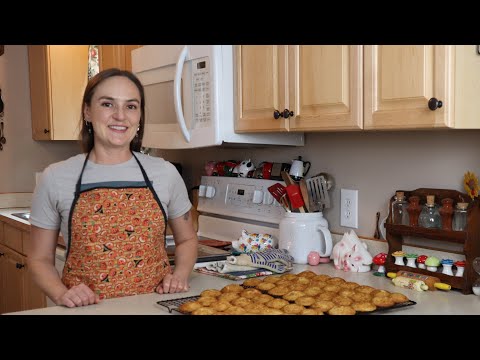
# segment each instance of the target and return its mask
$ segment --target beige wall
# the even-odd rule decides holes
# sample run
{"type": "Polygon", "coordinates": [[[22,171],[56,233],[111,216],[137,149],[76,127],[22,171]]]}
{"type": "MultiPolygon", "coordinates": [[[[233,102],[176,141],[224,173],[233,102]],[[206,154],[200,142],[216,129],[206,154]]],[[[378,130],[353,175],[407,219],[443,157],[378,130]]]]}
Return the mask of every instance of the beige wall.
{"type": "Polygon", "coordinates": [[[4,55],[0,56],[0,86],[2,90],[2,98],[5,104],[4,131],[7,142],[0,154],[0,192],[28,192],[33,191],[35,181],[34,172],[43,170],[49,164],[67,158],[80,151],[79,145],[72,141],[36,141],[32,140],[30,96],[29,82],[27,45],[6,45],[4,55]]]}
{"type": "MultiPolygon", "coordinates": [[[[323,171],[333,175],[336,185],[331,192],[332,208],[324,211],[333,231],[341,233],[346,229],[339,226],[339,196],[341,188],[359,189],[359,228],[356,233],[370,238],[374,233],[376,212],[381,211],[382,218],[386,216],[388,199],[396,189],[410,190],[421,187],[446,188],[463,191],[461,183],[463,175],[468,169],[480,176],[480,131],[445,131],[325,133],[307,134],[305,147],[294,148],[277,146],[265,148],[250,147],[246,148],[232,148],[220,147],[191,150],[169,151],[156,150],[156,154],[169,160],[181,162],[184,169],[184,177],[188,188],[198,185],[205,161],[250,158],[257,164],[262,161],[289,162],[299,155],[312,162],[311,175],[323,171]]],[[[79,146],[74,142],[36,142],[31,139],[31,123],[27,47],[6,45],[4,55],[0,57],[0,84],[5,105],[5,131],[7,143],[0,155],[0,192],[34,191],[34,171],[40,171],[50,163],[64,159],[79,152],[79,146]]]]}
{"type": "Polygon", "coordinates": [[[184,168],[184,177],[188,187],[198,185],[205,160],[250,159],[256,164],[262,161],[289,162],[299,155],[313,164],[308,176],[324,171],[334,176],[335,186],[330,193],[333,206],[324,213],[333,231],[341,233],[349,229],[340,226],[340,188],[359,189],[359,229],[354,231],[361,236],[372,237],[374,233],[376,212],[380,211],[382,220],[387,214],[388,200],[398,189],[411,190],[421,187],[455,189],[463,192],[462,185],[463,174],[467,171],[472,171],[480,176],[480,131],[453,130],[440,131],[321,133],[311,133],[306,135],[306,146],[297,148],[285,147],[230,149],[225,147],[175,151],[157,151],[158,155],[162,156],[171,161],[180,161],[184,168]]]}

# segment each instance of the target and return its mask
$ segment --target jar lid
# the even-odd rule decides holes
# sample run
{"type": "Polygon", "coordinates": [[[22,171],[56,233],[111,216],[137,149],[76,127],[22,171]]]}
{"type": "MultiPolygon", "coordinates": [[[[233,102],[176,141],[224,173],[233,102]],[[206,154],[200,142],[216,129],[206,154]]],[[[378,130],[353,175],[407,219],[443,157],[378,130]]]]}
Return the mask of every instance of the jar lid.
{"type": "Polygon", "coordinates": [[[429,205],[433,205],[435,201],[435,195],[427,195],[427,204],[429,205]]]}
{"type": "Polygon", "coordinates": [[[457,208],[461,210],[466,210],[469,204],[468,203],[460,202],[462,203],[457,203],[457,208]]]}
{"type": "Polygon", "coordinates": [[[404,192],[402,191],[397,191],[396,194],[397,199],[403,199],[404,197],[404,192]]]}

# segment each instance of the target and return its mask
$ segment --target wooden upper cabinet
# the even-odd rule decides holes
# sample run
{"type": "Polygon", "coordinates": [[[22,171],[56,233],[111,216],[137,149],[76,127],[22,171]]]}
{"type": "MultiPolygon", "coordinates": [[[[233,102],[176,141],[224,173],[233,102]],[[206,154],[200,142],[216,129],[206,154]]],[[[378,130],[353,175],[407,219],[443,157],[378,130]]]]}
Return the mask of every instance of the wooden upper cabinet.
{"type": "Polygon", "coordinates": [[[446,45],[413,45],[409,46],[378,45],[374,46],[365,46],[365,102],[364,123],[365,129],[420,129],[443,128],[480,128],[479,111],[476,105],[480,87],[480,59],[474,45],[446,45]],[[435,104],[435,99],[442,102],[442,106],[432,110],[428,107],[429,101],[435,104]]]}
{"type": "Polygon", "coordinates": [[[362,46],[334,45],[316,46],[297,45],[289,47],[289,109],[295,113],[289,120],[290,131],[353,130],[362,129],[363,76],[362,71],[362,46]]]}
{"type": "Polygon", "coordinates": [[[247,45],[235,46],[235,74],[237,110],[235,126],[235,132],[253,132],[288,131],[288,121],[282,117],[275,119],[274,114],[275,110],[282,112],[287,106],[286,96],[287,66],[287,46],[247,45]]]}
{"type": "Polygon", "coordinates": [[[141,45],[100,45],[99,47],[100,51],[99,55],[100,67],[100,71],[109,68],[118,68],[124,70],[132,71],[131,55],[131,51],[137,48],[141,47],[141,45]]]}
{"type": "Polygon", "coordinates": [[[362,46],[313,46],[296,45],[292,46],[236,46],[237,117],[235,130],[239,132],[280,131],[309,131],[362,129],[362,46]],[[273,114],[276,110],[283,113],[285,109],[294,113],[286,119],[282,116],[276,120],[273,114]]]}
{"type": "Polygon", "coordinates": [[[88,45],[32,45],[28,46],[29,62],[30,88],[32,125],[32,136],[34,140],[78,140],[79,126],[81,118],[81,104],[84,90],[88,79],[88,45]]]}

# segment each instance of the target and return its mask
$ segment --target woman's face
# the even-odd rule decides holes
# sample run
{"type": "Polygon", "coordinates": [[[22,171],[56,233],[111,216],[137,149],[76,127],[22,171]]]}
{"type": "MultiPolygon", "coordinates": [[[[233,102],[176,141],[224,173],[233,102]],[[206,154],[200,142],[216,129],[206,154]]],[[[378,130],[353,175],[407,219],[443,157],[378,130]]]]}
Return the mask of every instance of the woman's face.
{"type": "Polygon", "coordinates": [[[119,76],[115,76],[105,80],[96,87],[90,106],[86,106],[84,116],[87,121],[91,121],[94,129],[95,143],[95,147],[116,148],[129,148],[130,143],[135,136],[139,125],[141,115],[140,102],[140,94],[135,84],[125,77],[119,76]]]}

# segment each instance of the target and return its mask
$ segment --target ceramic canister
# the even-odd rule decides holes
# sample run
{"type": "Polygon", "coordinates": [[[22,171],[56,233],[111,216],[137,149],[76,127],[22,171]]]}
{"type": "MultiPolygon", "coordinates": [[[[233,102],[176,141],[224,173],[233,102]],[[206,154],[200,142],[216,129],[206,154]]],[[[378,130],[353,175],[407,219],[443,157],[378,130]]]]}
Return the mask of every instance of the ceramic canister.
{"type": "Polygon", "coordinates": [[[332,239],[330,231],[328,229],[328,223],[321,212],[307,213],[286,213],[280,222],[279,227],[279,249],[287,249],[294,258],[294,263],[299,264],[308,264],[308,255],[311,251],[315,251],[319,253],[321,257],[326,257],[330,256],[332,249],[332,239]]]}

